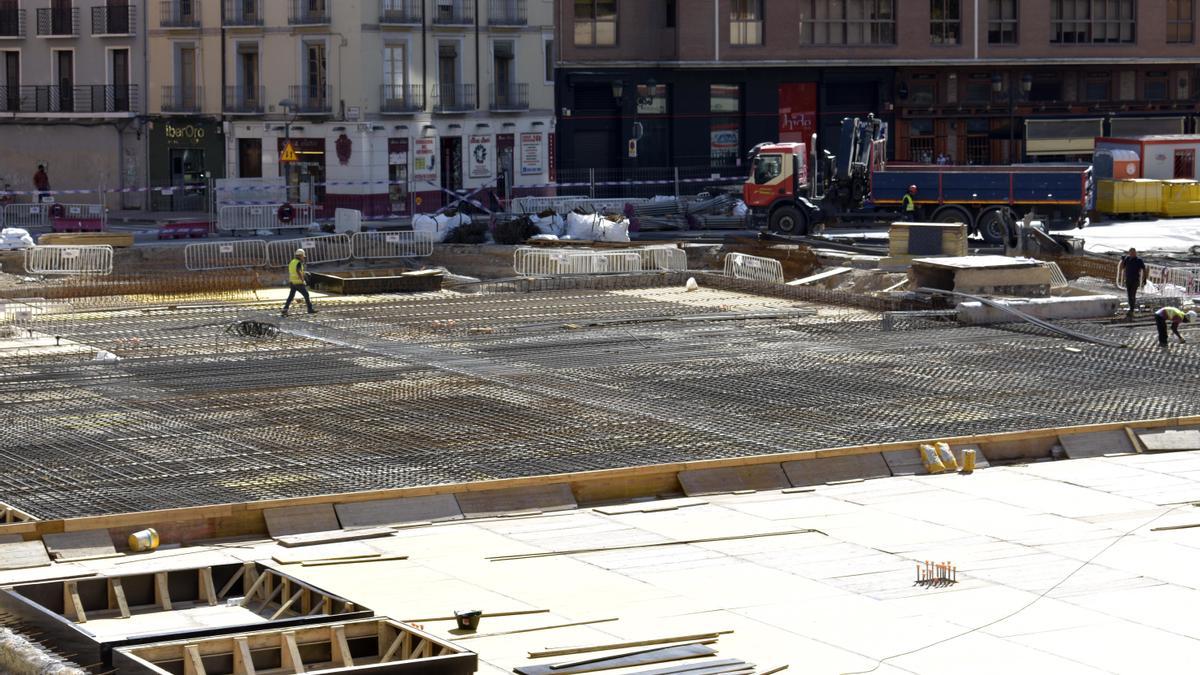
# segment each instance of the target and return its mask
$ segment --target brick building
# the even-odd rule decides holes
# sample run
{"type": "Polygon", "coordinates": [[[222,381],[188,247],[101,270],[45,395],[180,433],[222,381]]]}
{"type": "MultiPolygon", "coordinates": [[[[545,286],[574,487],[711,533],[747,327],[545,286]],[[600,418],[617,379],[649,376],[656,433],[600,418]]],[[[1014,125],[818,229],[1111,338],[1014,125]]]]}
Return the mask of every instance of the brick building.
{"type": "Polygon", "coordinates": [[[842,116],[874,113],[890,122],[894,160],[932,162],[942,155],[957,164],[1090,159],[1093,137],[1105,134],[1178,133],[1197,129],[1200,75],[1193,0],[558,0],[556,44],[560,46],[556,75],[560,166],[564,168],[735,165],[755,143],[768,140],[803,140],[815,131],[828,139],[842,116]],[[639,126],[642,131],[635,158],[628,150],[639,126]]]}

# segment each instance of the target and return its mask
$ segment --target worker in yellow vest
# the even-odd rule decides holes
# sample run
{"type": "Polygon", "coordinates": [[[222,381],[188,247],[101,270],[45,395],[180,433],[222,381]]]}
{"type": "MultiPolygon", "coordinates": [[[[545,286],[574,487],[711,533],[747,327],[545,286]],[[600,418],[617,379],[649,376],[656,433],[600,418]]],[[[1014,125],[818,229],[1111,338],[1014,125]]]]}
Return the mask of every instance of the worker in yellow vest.
{"type": "Polygon", "coordinates": [[[915,197],[918,191],[917,185],[910,185],[905,193],[902,197],[901,201],[904,220],[911,222],[915,222],[916,216],[915,197]]]}
{"type": "Polygon", "coordinates": [[[308,314],[315,314],[317,310],[313,308],[307,286],[307,276],[305,268],[306,251],[301,248],[296,250],[294,257],[288,265],[288,279],[290,291],[282,311],[281,316],[287,317],[289,308],[297,293],[301,294],[306,302],[308,314]]]}
{"type": "Polygon", "coordinates": [[[1185,312],[1177,308],[1168,306],[1159,309],[1154,313],[1160,347],[1167,348],[1168,342],[1167,321],[1171,321],[1171,329],[1181,344],[1185,342],[1178,329],[1179,323],[1191,323],[1196,321],[1198,314],[1194,311],[1185,312]]]}

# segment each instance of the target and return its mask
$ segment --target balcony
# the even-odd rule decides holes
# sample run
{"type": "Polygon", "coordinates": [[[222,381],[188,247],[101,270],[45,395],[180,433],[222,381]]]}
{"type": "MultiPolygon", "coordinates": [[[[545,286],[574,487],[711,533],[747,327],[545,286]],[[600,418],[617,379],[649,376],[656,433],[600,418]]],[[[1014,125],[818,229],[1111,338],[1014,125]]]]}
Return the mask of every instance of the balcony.
{"type": "Polygon", "coordinates": [[[424,110],[424,93],[422,85],[382,85],[380,111],[387,114],[409,114],[424,110]]]}
{"type": "Polygon", "coordinates": [[[227,27],[252,27],[264,25],[262,4],[261,0],[225,0],[223,25],[227,27]]]}
{"type": "Polygon", "coordinates": [[[509,83],[507,84],[495,84],[491,85],[489,100],[489,110],[494,111],[523,111],[529,109],[528,91],[530,86],[526,83],[509,83]]]}
{"type": "Polygon", "coordinates": [[[199,8],[196,0],[163,0],[160,5],[160,14],[159,25],[163,28],[171,28],[190,29],[199,28],[201,24],[199,8]]]}
{"type": "Polygon", "coordinates": [[[0,112],[34,114],[42,113],[71,114],[136,113],[138,105],[136,85],[86,85],[63,87],[56,85],[33,85],[14,87],[0,86],[0,112]]]}
{"type": "Polygon", "coordinates": [[[200,112],[203,100],[201,87],[195,86],[176,86],[166,85],[162,87],[161,111],[165,113],[196,113],[200,112]]]}
{"type": "Polygon", "coordinates": [[[435,0],[432,22],[435,26],[469,26],[475,24],[473,0],[435,0]]]}
{"type": "Polygon", "coordinates": [[[497,27],[517,27],[527,25],[526,0],[489,0],[488,26],[497,27]]]}
{"type": "Polygon", "coordinates": [[[136,7],[131,4],[125,7],[115,6],[92,6],[91,11],[91,35],[96,36],[108,36],[113,37],[134,35],[136,28],[136,7]]]}
{"type": "Polygon", "coordinates": [[[324,86],[316,87],[304,85],[290,87],[290,100],[295,103],[295,111],[299,114],[332,114],[332,91],[330,86],[324,86]]]}
{"type": "Polygon", "coordinates": [[[440,84],[433,87],[433,97],[434,101],[433,112],[438,113],[453,113],[475,111],[476,105],[475,84],[440,84]]]}
{"type": "Polygon", "coordinates": [[[380,0],[380,25],[423,25],[423,4],[421,0],[380,0]]]}
{"type": "Polygon", "coordinates": [[[289,24],[294,26],[315,25],[326,25],[331,23],[331,17],[327,0],[292,0],[289,18],[289,24]]]}
{"type": "Polygon", "coordinates": [[[67,10],[60,10],[49,8],[37,8],[37,37],[57,37],[71,38],[79,36],[79,8],[74,8],[67,10]]]}
{"type": "Polygon", "coordinates": [[[262,114],[265,109],[265,87],[227,86],[224,93],[223,108],[224,112],[234,114],[262,114]]]}
{"type": "Polygon", "coordinates": [[[0,10],[0,39],[9,38],[24,38],[26,35],[26,10],[13,7],[6,7],[0,10]]]}

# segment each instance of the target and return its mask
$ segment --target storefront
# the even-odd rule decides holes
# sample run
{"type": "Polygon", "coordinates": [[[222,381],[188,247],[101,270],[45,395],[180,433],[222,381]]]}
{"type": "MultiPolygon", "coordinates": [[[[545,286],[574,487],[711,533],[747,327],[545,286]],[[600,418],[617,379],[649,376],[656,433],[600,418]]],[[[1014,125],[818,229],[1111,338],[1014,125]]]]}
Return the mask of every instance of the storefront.
{"type": "Polygon", "coordinates": [[[150,188],[160,188],[150,191],[150,206],[151,210],[197,211],[206,209],[205,198],[208,179],[223,178],[225,164],[223,131],[219,122],[201,118],[157,118],[150,123],[148,176],[150,188]]]}
{"type": "Polygon", "coordinates": [[[297,161],[282,164],[282,175],[288,187],[289,200],[309,203],[324,204],[326,195],[326,144],[324,138],[278,138],[277,143],[277,156],[282,155],[285,147],[290,142],[297,157],[297,161]]]}

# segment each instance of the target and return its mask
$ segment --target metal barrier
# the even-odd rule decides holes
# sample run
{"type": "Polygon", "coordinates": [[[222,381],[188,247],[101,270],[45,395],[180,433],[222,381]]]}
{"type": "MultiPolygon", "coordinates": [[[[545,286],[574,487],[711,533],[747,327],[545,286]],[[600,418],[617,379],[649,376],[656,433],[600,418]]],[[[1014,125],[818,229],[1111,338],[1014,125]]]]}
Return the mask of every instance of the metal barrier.
{"type": "Polygon", "coordinates": [[[764,283],[783,284],[784,280],[781,263],[777,260],[738,253],[728,253],[725,258],[724,275],[739,279],[764,283]]]}
{"type": "Polygon", "coordinates": [[[614,213],[623,213],[626,204],[639,204],[649,202],[647,198],[627,198],[597,199],[575,196],[527,196],[512,199],[512,209],[514,213],[523,214],[537,214],[551,209],[560,214],[564,214],[580,207],[589,212],[601,212],[605,210],[614,213]]]}
{"type": "MultiPolygon", "coordinates": [[[[1140,292],[1147,295],[1178,295],[1181,289],[1184,295],[1200,295],[1200,267],[1168,267],[1157,265],[1147,265],[1147,281],[1157,287],[1153,294],[1145,290],[1140,292]]],[[[1126,289],[1124,274],[1117,274],[1116,285],[1122,289],[1126,289]]]]}
{"type": "Polygon", "coordinates": [[[316,264],[349,260],[352,256],[350,235],[344,234],[335,234],[322,236],[272,241],[268,243],[267,261],[270,266],[277,267],[287,266],[294,256],[296,249],[303,249],[306,253],[305,263],[316,264]]]}
{"type": "Polygon", "coordinates": [[[642,272],[642,254],[635,250],[611,251],[591,251],[567,249],[549,249],[519,248],[514,253],[514,271],[521,276],[551,276],[581,274],[610,274],[642,272]]]}
{"type": "Polygon", "coordinates": [[[642,257],[642,265],[644,270],[649,271],[653,270],[662,271],[686,271],[688,263],[686,251],[675,246],[649,246],[638,250],[642,257]]]}
{"type": "Polygon", "coordinates": [[[201,271],[227,269],[263,267],[268,264],[267,243],[262,240],[242,240],[244,241],[200,243],[190,244],[185,247],[184,255],[186,268],[190,271],[201,271]]]}
{"type": "Polygon", "coordinates": [[[1045,264],[1050,269],[1051,279],[1050,288],[1063,288],[1069,285],[1068,281],[1057,263],[1052,261],[1045,264]]]}
{"type": "Polygon", "coordinates": [[[25,250],[25,269],[29,274],[50,275],[111,275],[113,270],[113,247],[106,245],[98,246],[37,246],[25,250]]]}
{"type": "Polygon", "coordinates": [[[52,221],[51,212],[54,207],[61,207],[62,220],[99,220],[102,228],[107,226],[107,209],[101,204],[75,204],[56,202],[5,204],[3,211],[3,226],[25,229],[50,227],[52,221]]]}
{"type": "Polygon", "coordinates": [[[262,204],[258,205],[225,205],[220,207],[218,214],[218,229],[228,231],[276,230],[280,229],[307,228],[315,226],[315,206],[308,204],[291,204],[293,216],[288,222],[280,221],[280,211],[284,204],[262,204]]]}
{"type": "Polygon", "coordinates": [[[429,232],[405,231],[401,232],[356,232],[351,239],[352,256],[356,259],[376,259],[422,257],[427,257],[433,255],[434,245],[433,233],[429,232]]]}

